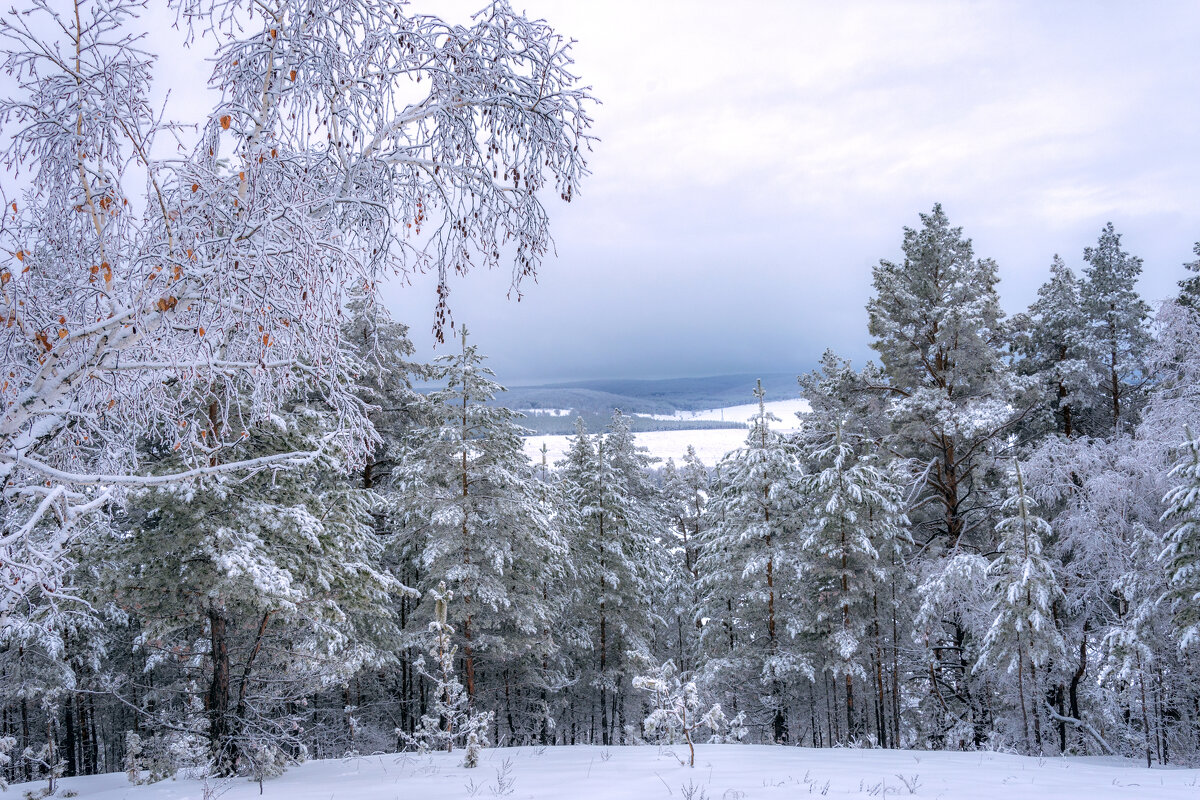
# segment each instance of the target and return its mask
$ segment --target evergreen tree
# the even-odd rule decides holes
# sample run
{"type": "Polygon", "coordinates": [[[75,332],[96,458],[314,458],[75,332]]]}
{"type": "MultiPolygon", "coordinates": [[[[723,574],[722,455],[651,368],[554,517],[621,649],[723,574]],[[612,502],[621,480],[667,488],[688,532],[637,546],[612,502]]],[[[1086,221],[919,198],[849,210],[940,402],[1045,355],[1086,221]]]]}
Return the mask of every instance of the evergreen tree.
{"type": "Polygon", "coordinates": [[[879,466],[873,450],[845,403],[839,402],[836,386],[844,380],[843,371],[849,368],[829,352],[825,354],[822,372],[801,380],[813,410],[801,416],[802,430],[800,446],[805,467],[804,488],[812,510],[801,543],[801,576],[806,586],[804,631],[815,638],[826,669],[834,679],[843,680],[847,736],[852,738],[863,732],[866,712],[855,707],[855,682],[868,678],[868,631],[877,620],[878,587],[887,581],[891,554],[906,535],[896,472],[879,466]]]}
{"type": "Polygon", "coordinates": [[[473,704],[477,695],[476,674],[481,653],[487,654],[500,678],[505,665],[535,649],[555,615],[543,588],[560,574],[566,545],[551,526],[533,468],[523,450],[523,429],[516,423],[517,413],[491,403],[501,388],[462,328],[460,353],[439,358],[434,370],[446,387],[427,395],[422,411],[425,422],[408,433],[406,452],[393,474],[405,545],[420,570],[420,588],[427,594],[433,586],[444,581],[458,598],[450,618],[462,656],[466,695],[473,704]]]}
{"type": "Polygon", "coordinates": [[[697,616],[700,603],[699,568],[698,562],[701,535],[708,522],[707,510],[709,481],[707,470],[697,457],[694,447],[688,446],[681,468],[677,469],[672,459],[664,467],[662,479],[665,512],[671,525],[672,541],[666,591],[666,601],[669,605],[676,639],[676,659],[683,671],[690,672],[697,668],[697,650],[700,622],[697,616]]]}
{"type": "Polygon", "coordinates": [[[986,510],[992,500],[982,473],[990,463],[990,450],[1031,410],[1029,400],[1019,397],[1031,382],[1018,380],[1006,366],[1003,349],[1007,337],[998,298],[996,264],[992,260],[975,258],[970,240],[963,237],[961,228],[952,227],[939,204],[928,214],[921,214],[922,228],[904,230],[904,262],[881,261],[872,274],[876,295],[868,304],[869,328],[886,373],[887,385],[874,387],[895,397],[890,409],[896,437],[922,467],[927,494],[922,503],[937,509],[917,520],[932,539],[940,537],[951,550],[976,527],[985,529],[984,543],[991,533],[986,510]]]}
{"type": "Polygon", "coordinates": [[[372,527],[370,493],[348,484],[344,466],[324,443],[335,426],[327,410],[299,405],[269,425],[247,429],[241,448],[249,455],[303,451],[316,452],[311,462],[277,474],[261,473],[235,484],[220,478],[144,491],[135,498],[127,520],[115,530],[101,559],[90,567],[100,573],[103,589],[138,625],[137,645],[145,654],[146,670],[155,670],[158,694],[146,699],[166,730],[179,727],[169,718],[205,718],[210,757],[218,773],[253,772],[282,755],[293,758],[303,755],[304,697],[347,680],[360,668],[385,663],[398,638],[390,598],[403,587],[377,567],[380,545],[372,527]]]}
{"type": "Polygon", "coordinates": [[[1163,516],[1174,523],[1166,535],[1166,546],[1160,556],[1168,570],[1169,591],[1167,595],[1174,613],[1181,647],[1186,649],[1195,644],[1200,634],[1200,439],[1194,437],[1189,427],[1184,445],[1187,455],[1168,474],[1178,482],[1163,498],[1166,509],[1163,516]]]}
{"type": "Polygon", "coordinates": [[[1193,246],[1193,252],[1197,257],[1196,261],[1187,262],[1183,265],[1188,271],[1194,273],[1192,277],[1179,281],[1180,291],[1177,300],[1181,305],[1193,309],[1200,307],[1200,240],[1193,246]]]}
{"type": "Polygon", "coordinates": [[[1097,244],[1084,250],[1085,267],[1081,298],[1089,322],[1093,369],[1102,378],[1099,382],[1096,406],[1104,421],[1092,429],[1097,432],[1131,427],[1140,404],[1142,391],[1148,379],[1145,359],[1151,340],[1148,324],[1150,308],[1136,292],[1136,282],[1142,271],[1142,260],[1121,249],[1121,238],[1110,221],[1102,230],[1097,244]]]}
{"type": "Polygon", "coordinates": [[[1057,429],[1068,438],[1076,434],[1078,407],[1096,383],[1089,346],[1088,323],[1081,300],[1082,283],[1057,254],[1052,261],[1050,279],[1039,288],[1037,300],[1030,307],[1018,345],[1020,368],[1027,374],[1039,375],[1044,383],[1055,418],[1057,429]]]}
{"type": "Polygon", "coordinates": [[[633,672],[649,664],[655,625],[661,622],[651,604],[664,571],[662,547],[658,540],[666,528],[657,491],[648,480],[649,457],[636,445],[627,420],[618,410],[605,433],[590,439],[581,420],[562,466],[561,480],[576,528],[570,534],[572,560],[578,575],[578,590],[573,600],[572,613],[588,631],[587,649],[592,655],[591,663],[579,665],[587,684],[598,690],[600,738],[605,745],[615,743],[614,726],[620,731],[621,742],[625,740],[625,703],[629,698],[633,672]]]}
{"type": "Polygon", "coordinates": [[[786,645],[784,635],[799,628],[794,609],[785,608],[785,581],[800,571],[797,551],[801,497],[800,470],[795,446],[769,426],[779,419],[765,409],[764,393],[760,380],[755,392],[760,411],[750,420],[750,430],[743,447],[727,455],[721,462],[719,492],[711,503],[716,515],[699,562],[706,595],[704,610],[709,625],[725,625],[731,641],[730,666],[738,665],[770,693],[762,699],[768,713],[772,740],[783,743],[789,740],[787,682],[800,674],[812,676],[812,663],[786,645]]]}
{"type": "MultiPolygon", "coordinates": [[[[1018,377],[1006,361],[1008,333],[999,304],[997,268],[993,260],[976,258],[961,228],[952,227],[939,204],[928,214],[921,214],[921,229],[905,228],[902,264],[883,260],[873,272],[876,295],[868,304],[869,328],[888,380],[874,389],[893,398],[886,411],[892,423],[889,445],[912,462],[920,491],[911,512],[919,552],[925,561],[923,580],[935,582],[923,594],[928,611],[929,597],[956,609],[961,603],[943,593],[969,585],[955,578],[963,564],[937,564],[939,558],[956,559],[963,551],[990,552],[994,546],[993,511],[998,505],[1002,481],[994,466],[996,456],[1010,444],[1008,437],[1036,409],[1035,378],[1018,377]]],[[[934,714],[953,728],[933,735],[934,739],[960,739],[965,724],[976,744],[982,743],[986,710],[970,685],[972,647],[965,646],[971,632],[961,627],[953,614],[943,616],[945,633],[924,632],[935,667],[928,672],[928,692],[939,708],[949,698],[962,706],[951,713],[934,714]]]]}
{"type": "Polygon", "coordinates": [[[1050,524],[1033,512],[1035,504],[1027,493],[1021,469],[1018,463],[1014,469],[1014,490],[1002,505],[1006,515],[996,527],[1001,539],[1000,552],[989,568],[993,622],[982,643],[980,657],[974,669],[1000,668],[1005,674],[1016,677],[1023,736],[1027,751],[1040,751],[1042,747],[1041,706],[1046,666],[1065,656],[1063,639],[1055,624],[1055,606],[1065,600],[1052,565],[1042,551],[1042,541],[1051,534],[1050,524]],[[1034,741],[1030,741],[1030,710],[1032,714],[1034,741]]]}

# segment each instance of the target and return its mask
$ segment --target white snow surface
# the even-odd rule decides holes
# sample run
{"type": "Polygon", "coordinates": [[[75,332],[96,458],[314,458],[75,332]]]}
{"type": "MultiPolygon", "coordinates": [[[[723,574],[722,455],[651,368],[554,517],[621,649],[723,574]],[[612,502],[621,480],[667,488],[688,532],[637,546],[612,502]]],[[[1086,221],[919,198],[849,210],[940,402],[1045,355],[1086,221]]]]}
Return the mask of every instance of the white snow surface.
{"type": "MultiPolygon", "coordinates": [[[[746,800],[805,797],[922,798],[949,800],[1116,800],[1196,798],[1200,790],[1200,769],[1146,768],[1115,758],[1033,758],[993,752],[945,752],[777,747],[757,745],[697,745],[695,769],[683,765],[671,753],[686,758],[686,744],[670,748],[648,746],[603,748],[598,746],[497,748],[484,751],[478,769],[461,768],[462,753],[381,755],[307,762],[264,784],[262,797],[270,800],[456,800],[505,796],[520,800],[678,800],[685,797],[746,800]],[[507,760],[508,785],[497,785],[507,760]]],[[[123,772],[61,780],[60,792],[73,791],[86,800],[204,800],[206,787],[196,779],[177,779],[144,786],[131,785],[123,772]]],[[[210,780],[207,796],[235,800],[258,799],[259,786],[245,779],[210,780]]],[[[45,784],[12,785],[8,795],[17,799],[45,784]]]]}
{"type": "MultiPolygon", "coordinates": [[[[712,467],[727,453],[742,446],[748,433],[746,428],[734,429],[710,429],[635,433],[636,444],[647,448],[651,455],[665,462],[669,457],[680,463],[689,445],[694,447],[699,458],[707,466],[712,467]]],[[[723,408],[698,411],[678,411],[673,415],[637,415],[659,420],[685,420],[746,422],[758,413],[758,404],[754,403],[723,408]]],[[[548,462],[552,466],[563,457],[569,446],[570,435],[539,435],[525,438],[525,451],[535,464],[541,463],[541,445],[546,444],[548,462]]],[[[781,420],[772,424],[772,429],[782,432],[795,431],[800,425],[795,413],[810,410],[807,401],[800,399],[766,402],[766,409],[781,420]]]]}
{"type": "MultiPolygon", "coordinates": [[[[673,458],[678,465],[690,444],[694,447],[699,458],[707,466],[712,467],[728,452],[742,446],[748,434],[747,428],[642,432],[634,435],[637,444],[647,448],[651,455],[665,462],[667,458],[673,458]]],[[[528,436],[524,441],[525,452],[535,464],[540,464],[542,443],[546,443],[548,463],[552,466],[563,458],[572,437],[563,435],[528,436]]]]}

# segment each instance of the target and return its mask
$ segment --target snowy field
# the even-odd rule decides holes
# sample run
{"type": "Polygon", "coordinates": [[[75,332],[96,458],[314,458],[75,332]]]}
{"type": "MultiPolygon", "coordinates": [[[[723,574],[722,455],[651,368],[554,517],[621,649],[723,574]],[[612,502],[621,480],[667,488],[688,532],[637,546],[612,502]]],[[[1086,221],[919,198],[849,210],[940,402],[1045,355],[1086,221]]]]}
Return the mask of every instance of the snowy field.
{"type": "MultiPolygon", "coordinates": [[[[283,800],[453,800],[500,797],[534,800],[744,800],[827,796],[833,798],[926,798],[942,800],[1112,800],[1200,798],[1200,770],[1141,768],[1117,759],[1049,758],[1041,759],[988,752],[961,753],[839,749],[827,750],[745,745],[699,745],[694,770],[681,765],[669,752],[653,746],[613,747],[504,748],[485,751],[478,769],[461,769],[461,754],[388,755],[305,763],[264,784],[262,797],[283,800]]],[[[131,786],[123,773],[61,780],[62,788],[89,800],[203,800],[207,797],[246,800],[259,797],[259,786],[243,779],[204,784],[193,780],[167,781],[147,786],[131,786]]],[[[9,796],[19,798],[45,784],[11,786],[9,796]]],[[[686,745],[673,751],[686,754],[686,745]]]]}
{"type": "MultiPolygon", "coordinates": [[[[637,443],[647,448],[651,455],[664,461],[673,457],[678,465],[688,446],[693,446],[702,462],[711,468],[727,453],[741,446],[749,432],[743,428],[644,432],[635,434],[637,443]]],[[[717,409],[691,412],[681,411],[673,415],[654,415],[653,419],[745,422],[758,412],[757,403],[717,409]]],[[[562,458],[569,445],[570,435],[542,435],[525,438],[525,451],[535,463],[541,463],[541,445],[546,444],[548,460],[551,465],[562,458]]],[[[797,411],[808,411],[807,401],[797,399],[766,403],[767,409],[781,420],[773,424],[772,428],[781,432],[794,430],[798,427],[797,411]]]]}
{"type": "MultiPolygon", "coordinates": [[[[689,445],[693,446],[702,462],[710,467],[716,464],[724,454],[742,445],[748,433],[747,429],[712,429],[704,430],[662,431],[638,433],[634,435],[638,444],[647,448],[652,456],[662,459],[673,458],[678,465],[689,445]]],[[[561,435],[543,435],[525,438],[525,452],[535,464],[540,464],[542,443],[547,445],[547,455],[550,465],[563,458],[572,437],[561,435]]]]}

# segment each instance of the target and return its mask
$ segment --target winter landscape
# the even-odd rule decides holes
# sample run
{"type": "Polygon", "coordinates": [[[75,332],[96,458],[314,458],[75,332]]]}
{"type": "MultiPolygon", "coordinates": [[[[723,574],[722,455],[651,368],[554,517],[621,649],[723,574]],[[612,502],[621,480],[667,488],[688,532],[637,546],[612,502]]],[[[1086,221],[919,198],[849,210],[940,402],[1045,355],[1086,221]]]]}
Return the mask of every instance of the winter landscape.
{"type": "Polygon", "coordinates": [[[1200,153],[1200,7],[1027,3],[671,3],[448,0],[25,0],[0,14],[0,353],[0,788],[20,798],[681,798],[1200,798],[1200,153]]]}

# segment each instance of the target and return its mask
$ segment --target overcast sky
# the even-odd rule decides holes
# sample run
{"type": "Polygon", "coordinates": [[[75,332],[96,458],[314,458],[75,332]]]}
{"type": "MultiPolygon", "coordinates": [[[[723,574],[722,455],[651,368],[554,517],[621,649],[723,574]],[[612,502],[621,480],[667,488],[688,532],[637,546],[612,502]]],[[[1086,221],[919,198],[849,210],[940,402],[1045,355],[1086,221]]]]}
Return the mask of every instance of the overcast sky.
{"type": "MultiPolygon", "coordinates": [[[[1082,251],[1112,219],[1130,251],[1146,259],[1142,293],[1152,301],[1171,294],[1200,231],[1200,2],[885,3],[514,0],[514,4],[576,39],[577,70],[598,96],[592,174],[570,206],[548,198],[558,251],[519,303],[505,300],[508,272],[476,273],[452,287],[451,308],[508,384],[589,377],[666,377],[809,369],[827,346],[861,363],[869,356],[865,310],[873,263],[899,257],[902,229],[938,201],[983,254],[999,261],[1004,305],[1010,314],[1028,305],[1057,251],[1078,270],[1082,251]]],[[[386,300],[429,356],[434,295],[431,279],[388,287],[386,300]]],[[[410,8],[464,22],[481,0],[415,0],[410,8]]]]}

